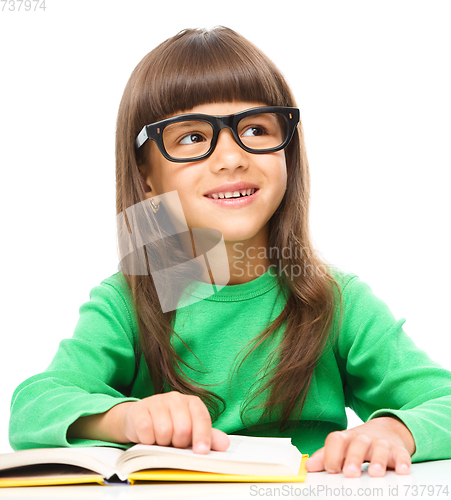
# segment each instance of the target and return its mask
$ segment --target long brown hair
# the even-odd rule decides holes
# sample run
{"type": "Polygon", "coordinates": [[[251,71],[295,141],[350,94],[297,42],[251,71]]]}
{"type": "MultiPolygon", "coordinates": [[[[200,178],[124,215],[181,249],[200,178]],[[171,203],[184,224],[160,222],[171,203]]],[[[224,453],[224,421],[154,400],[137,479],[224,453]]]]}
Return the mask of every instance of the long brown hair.
{"type": "MultiPolygon", "coordinates": [[[[211,30],[186,29],[162,43],[144,57],[131,74],[120,104],[117,121],[116,150],[117,214],[146,199],[143,178],[139,168],[146,160],[146,144],[136,152],[133,142],[143,126],[205,103],[241,101],[260,102],[276,106],[297,106],[291,91],[283,76],[273,62],[248,40],[229,28],[220,26],[211,30]]],[[[298,419],[302,411],[315,367],[325,346],[334,322],[334,306],[338,297],[341,311],[341,294],[339,285],[311,243],[309,220],[310,177],[302,124],[300,122],[293,138],[285,150],[287,169],[287,188],[283,199],[270,221],[269,248],[279,250],[270,254],[270,262],[281,268],[304,270],[297,276],[277,274],[281,288],[285,290],[286,305],[274,322],[253,340],[254,344],[248,355],[286,323],[284,336],[273,356],[278,356],[274,367],[262,379],[267,382],[254,393],[252,400],[268,388],[271,394],[263,406],[262,420],[276,412],[283,430],[299,403],[298,419]],[[294,247],[303,250],[285,257],[281,249],[294,247]]],[[[152,275],[123,274],[132,294],[139,331],[140,347],[136,353],[137,363],[143,353],[156,394],[164,392],[165,384],[172,390],[201,397],[215,420],[225,408],[225,401],[213,392],[192,383],[181,367],[184,363],[171,344],[171,336],[177,334],[172,327],[176,311],[162,312],[152,275]]],[[[126,250],[119,248],[121,259],[126,250]]]]}

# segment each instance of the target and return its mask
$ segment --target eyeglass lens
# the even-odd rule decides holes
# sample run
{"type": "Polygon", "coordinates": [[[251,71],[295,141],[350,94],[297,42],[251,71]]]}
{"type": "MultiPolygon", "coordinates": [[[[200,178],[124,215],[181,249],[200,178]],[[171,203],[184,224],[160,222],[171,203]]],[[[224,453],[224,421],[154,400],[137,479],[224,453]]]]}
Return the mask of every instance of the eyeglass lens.
{"type": "MultiPolygon", "coordinates": [[[[213,128],[211,124],[204,121],[197,120],[195,121],[182,121],[173,123],[164,128],[162,138],[165,149],[172,158],[185,159],[201,156],[209,151],[213,135],[213,128]]],[[[250,149],[263,150],[275,148],[282,144],[286,138],[288,128],[286,116],[279,113],[260,113],[242,118],[237,125],[237,133],[242,143],[250,149]]]]}

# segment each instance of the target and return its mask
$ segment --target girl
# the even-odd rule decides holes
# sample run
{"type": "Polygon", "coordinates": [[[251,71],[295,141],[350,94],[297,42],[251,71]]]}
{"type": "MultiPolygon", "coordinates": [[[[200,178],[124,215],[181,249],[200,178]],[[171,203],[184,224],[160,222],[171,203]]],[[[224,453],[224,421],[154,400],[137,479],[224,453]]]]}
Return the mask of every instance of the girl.
{"type": "Polygon", "coordinates": [[[396,320],[386,304],[357,276],[324,264],[311,245],[309,230],[309,170],[301,123],[293,95],[279,70],[259,49],[234,31],[220,26],[212,30],[184,30],[155,48],[137,65],[127,84],[118,113],[116,146],[117,210],[121,269],[91,290],[90,300],[82,305],[73,338],[62,340],[50,367],[20,384],[12,398],[9,434],[12,449],[64,446],[111,445],[126,448],[136,443],[192,447],[196,453],[227,450],[229,434],[290,437],[301,452],[310,454],[306,469],[359,476],[363,461],[370,461],[369,475],[381,476],[388,467],[400,474],[409,473],[411,462],[451,458],[451,374],[418,349],[402,329],[405,319],[396,320]],[[345,407],[351,407],[365,423],[348,430],[345,407]]]}

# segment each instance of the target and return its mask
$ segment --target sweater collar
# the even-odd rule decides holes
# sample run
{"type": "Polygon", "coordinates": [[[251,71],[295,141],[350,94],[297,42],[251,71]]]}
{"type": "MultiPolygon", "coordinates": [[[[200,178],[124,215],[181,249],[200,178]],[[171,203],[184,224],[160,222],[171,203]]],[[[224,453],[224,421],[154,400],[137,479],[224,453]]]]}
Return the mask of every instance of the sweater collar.
{"type": "MultiPolygon", "coordinates": [[[[220,287],[200,281],[194,281],[184,290],[183,294],[190,294],[197,299],[191,302],[198,302],[200,299],[214,301],[240,301],[249,299],[266,293],[272,289],[277,285],[277,274],[279,271],[277,267],[269,267],[265,273],[245,283],[220,287]]],[[[191,303],[188,298],[188,303],[184,305],[179,304],[181,308],[191,303]]]]}

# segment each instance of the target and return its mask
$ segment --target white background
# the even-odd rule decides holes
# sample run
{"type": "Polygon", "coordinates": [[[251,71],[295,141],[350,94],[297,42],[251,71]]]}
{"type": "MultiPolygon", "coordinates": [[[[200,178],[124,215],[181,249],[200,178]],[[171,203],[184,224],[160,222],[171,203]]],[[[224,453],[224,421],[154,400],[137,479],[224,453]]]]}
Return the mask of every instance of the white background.
{"type": "MultiPolygon", "coordinates": [[[[61,339],[72,336],[80,305],[89,299],[89,290],[118,269],[115,211],[114,136],[119,100],[132,70],[146,53],[184,28],[226,25],[251,40],[274,60],[292,86],[301,113],[312,177],[311,224],[315,244],[327,261],[359,275],[388,304],[396,317],[408,319],[403,329],[435,360],[451,370],[449,303],[451,274],[448,263],[451,250],[449,232],[451,151],[450,3],[446,1],[301,1],[255,2],[231,1],[216,3],[184,1],[105,1],[86,2],[46,0],[46,12],[0,12],[0,151],[2,247],[1,251],[2,274],[0,368],[0,452],[10,451],[7,435],[11,395],[20,382],[48,367],[61,339]]],[[[362,423],[350,413],[350,427],[362,423]]]]}

